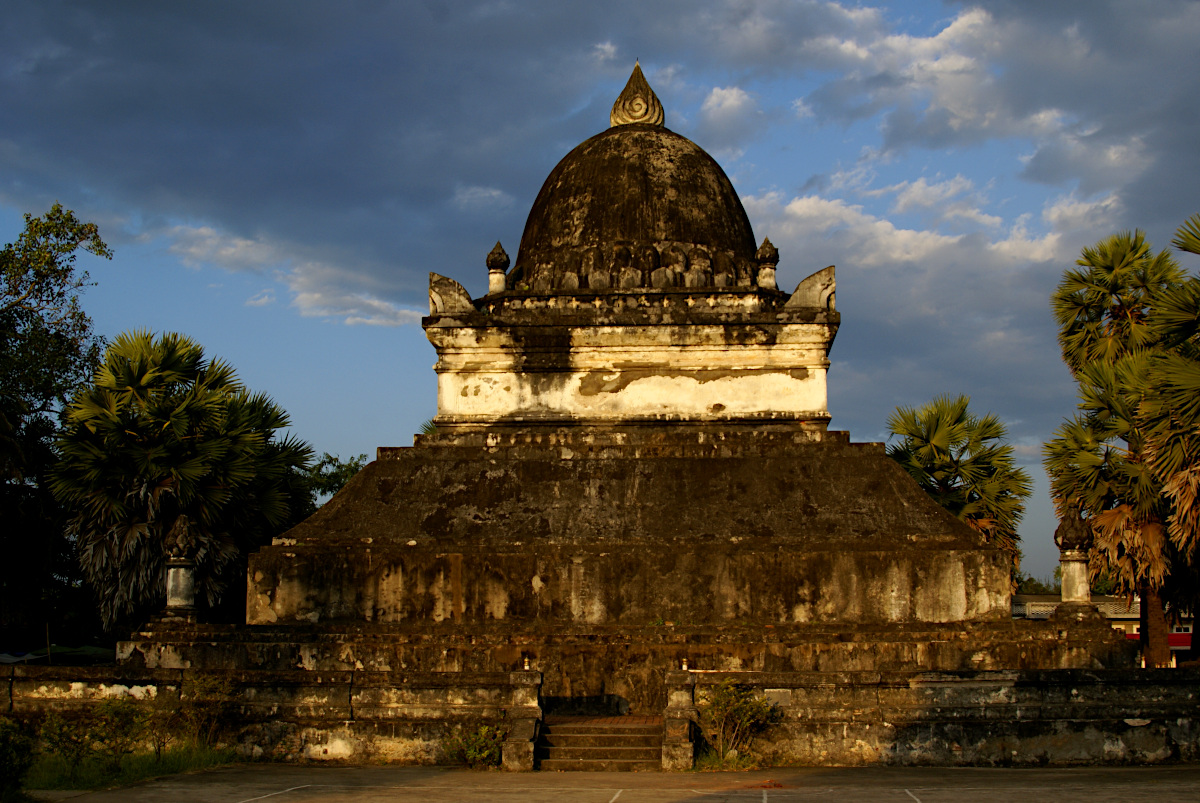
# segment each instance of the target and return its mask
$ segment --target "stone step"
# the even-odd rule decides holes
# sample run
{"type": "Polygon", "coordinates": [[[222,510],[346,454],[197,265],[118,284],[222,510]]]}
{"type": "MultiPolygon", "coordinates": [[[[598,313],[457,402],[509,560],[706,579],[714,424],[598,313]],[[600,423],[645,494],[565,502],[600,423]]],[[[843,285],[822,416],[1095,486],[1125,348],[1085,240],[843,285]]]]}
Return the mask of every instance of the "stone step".
{"type": "Polygon", "coordinates": [[[543,732],[542,739],[545,744],[552,747],[562,747],[566,748],[585,747],[660,747],[662,740],[662,732],[660,728],[656,732],[623,734],[603,733],[563,734],[556,730],[549,733],[543,732]]]}
{"type": "Polygon", "coordinates": [[[542,733],[566,736],[578,736],[593,735],[598,736],[609,735],[619,738],[648,736],[655,737],[661,737],[663,730],[662,725],[645,726],[641,725],[629,726],[594,725],[583,724],[575,725],[543,725],[542,733]]]}
{"type": "Polygon", "coordinates": [[[661,770],[663,730],[662,718],[635,716],[578,716],[574,717],[547,717],[535,746],[535,758],[540,769],[551,771],[650,771],[661,770]]]}
{"type": "Polygon", "coordinates": [[[657,746],[639,746],[571,747],[537,747],[534,754],[543,760],[619,760],[648,761],[661,761],[661,744],[657,746]]]}
{"type": "Polygon", "coordinates": [[[637,771],[661,771],[661,761],[621,760],[573,760],[543,759],[538,766],[541,771],[581,771],[604,772],[637,771]]]}

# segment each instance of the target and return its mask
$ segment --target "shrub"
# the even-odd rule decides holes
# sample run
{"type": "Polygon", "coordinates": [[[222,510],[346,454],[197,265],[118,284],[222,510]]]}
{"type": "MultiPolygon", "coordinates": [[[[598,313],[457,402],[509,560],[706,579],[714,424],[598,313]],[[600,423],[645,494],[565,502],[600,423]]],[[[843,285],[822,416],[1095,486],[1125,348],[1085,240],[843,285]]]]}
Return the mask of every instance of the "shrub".
{"type": "Polygon", "coordinates": [[[182,727],[182,718],[179,701],[174,695],[168,695],[163,687],[159,687],[158,692],[148,704],[146,726],[146,740],[152,747],[156,761],[161,761],[164,753],[177,739],[177,735],[182,727]]]}
{"type": "Polygon", "coordinates": [[[506,735],[505,731],[500,728],[484,725],[475,732],[449,738],[443,742],[443,750],[447,758],[453,762],[466,764],[473,768],[499,766],[502,758],[502,745],[506,735]]]}
{"type": "Polygon", "coordinates": [[[94,742],[95,718],[91,710],[75,712],[69,718],[57,712],[51,712],[42,723],[40,734],[43,750],[52,755],[60,757],[67,765],[69,776],[74,777],[83,761],[92,751],[94,742]]]}
{"type": "Polygon", "coordinates": [[[145,739],[149,723],[149,713],[145,707],[128,698],[109,698],[96,705],[93,720],[92,740],[106,758],[108,763],[114,770],[119,768],[123,758],[132,753],[145,739]]]}
{"type": "Polygon", "coordinates": [[[770,725],[779,721],[780,713],[776,706],[764,699],[756,696],[753,689],[726,679],[708,691],[704,700],[697,706],[701,731],[708,745],[716,754],[718,763],[723,764],[726,760],[735,759],[748,748],[753,737],[770,725]]]}
{"type": "Polygon", "coordinates": [[[210,746],[215,744],[217,737],[228,724],[232,713],[235,687],[232,680],[222,675],[195,675],[184,683],[180,695],[179,718],[186,735],[198,742],[210,746]]]}
{"type": "Polygon", "coordinates": [[[23,732],[17,723],[6,717],[0,717],[0,801],[18,800],[23,778],[33,762],[33,741],[23,732]]]}

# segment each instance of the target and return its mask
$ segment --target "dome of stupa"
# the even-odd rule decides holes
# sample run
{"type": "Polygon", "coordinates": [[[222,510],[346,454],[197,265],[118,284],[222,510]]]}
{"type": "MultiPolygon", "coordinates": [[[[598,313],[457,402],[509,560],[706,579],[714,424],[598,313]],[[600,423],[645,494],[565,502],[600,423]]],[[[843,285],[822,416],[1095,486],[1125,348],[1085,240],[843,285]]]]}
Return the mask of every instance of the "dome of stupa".
{"type": "Polygon", "coordinates": [[[528,216],[514,270],[509,277],[509,290],[541,291],[696,286],[683,278],[688,271],[707,278],[706,285],[748,284],[754,270],[755,242],[749,219],[729,179],[714,159],[690,140],[663,127],[662,107],[637,66],[612,111],[610,128],[580,144],[559,162],[543,185],[528,216]],[[669,268],[671,275],[653,276],[660,267],[669,268]]]}

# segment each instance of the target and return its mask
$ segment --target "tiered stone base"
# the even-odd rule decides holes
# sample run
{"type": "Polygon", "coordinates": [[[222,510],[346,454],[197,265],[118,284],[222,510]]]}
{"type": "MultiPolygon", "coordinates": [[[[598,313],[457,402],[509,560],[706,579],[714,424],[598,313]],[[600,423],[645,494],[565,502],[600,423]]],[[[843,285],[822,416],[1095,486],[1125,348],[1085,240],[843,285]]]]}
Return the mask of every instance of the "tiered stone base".
{"type": "MultiPolygon", "coordinates": [[[[978,765],[1113,764],[1200,760],[1199,670],[1026,671],[786,673],[762,672],[668,672],[663,679],[671,698],[663,713],[661,763],[666,769],[690,768],[696,752],[696,707],[714,685],[726,679],[749,686],[778,706],[782,721],[760,736],[754,747],[768,762],[810,766],[888,764],[978,765]]],[[[538,705],[539,672],[487,673],[332,672],[293,670],[225,673],[234,688],[226,703],[234,715],[229,738],[248,755],[290,760],[386,760],[430,764],[443,759],[446,738],[476,732],[482,724],[504,729],[503,764],[509,770],[533,770],[538,729],[545,720],[538,705]]],[[[187,696],[200,673],[189,670],[136,670],[129,668],[16,667],[6,670],[7,710],[20,719],[37,720],[51,710],[69,714],[107,698],[127,696],[145,703],[160,696],[171,702],[187,696]]]]}
{"type": "Polygon", "coordinates": [[[136,634],[118,647],[124,665],[141,668],[203,668],[208,671],[421,672],[502,673],[530,669],[542,673],[541,699],[548,710],[659,714],[665,704],[663,674],[686,663],[693,670],[782,672],[927,671],[1070,668],[1118,668],[1132,665],[1129,642],[1102,622],[1057,622],[1011,621],[958,624],[952,628],[923,625],[878,625],[846,629],[833,626],[767,626],[689,627],[667,623],[637,627],[599,626],[565,628],[557,632],[526,632],[499,624],[464,632],[466,628],[375,625],[310,627],[221,626],[165,627],[136,634]]]}
{"type": "Polygon", "coordinates": [[[589,625],[637,628],[665,620],[692,626],[836,625],[843,630],[882,624],[939,624],[1008,620],[1010,616],[1009,572],[1002,554],[936,504],[875,444],[849,444],[844,433],[812,433],[797,429],[647,427],[628,431],[492,432],[423,438],[417,448],[381,449],[377,458],[315,515],[251,557],[246,622],[256,625],[355,623],[419,625],[433,632],[462,633],[506,625],[521,633],[551,633],[589,625]]]}
{"type": "Polygon", "coordinates": [[[707,689],[727,678],[756,688],[779,707],[783,720],[760,738],[755,747],[767,762],[789,765],[861,765],[865,764],[1015,766],[1054,764],[1147,763],[1200,760],[1200,708],[1196,689],[1200,673],[1194,670],[1116,671],[1057,670],[919,673],[693,673],[694,695],[701,700],[707,689]]]}

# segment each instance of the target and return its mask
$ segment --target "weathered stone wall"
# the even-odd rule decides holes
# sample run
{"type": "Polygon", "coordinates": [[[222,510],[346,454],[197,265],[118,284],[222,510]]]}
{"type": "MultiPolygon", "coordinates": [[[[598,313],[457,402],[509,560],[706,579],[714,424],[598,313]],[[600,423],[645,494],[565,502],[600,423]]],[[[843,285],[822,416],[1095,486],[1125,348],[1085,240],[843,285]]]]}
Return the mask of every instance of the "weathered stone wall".
{"type": "Polygon", "coordinates": [[[432,764],[441,758],[442,741],[453,735],[474,731],[485,724],[504,728],[509,733],[503,749],[505,765],[512,769],[532,769],[534,740],[541,713],[537,698],[542,676],[535,672],[471,673],[392,673],[341,671],[204,671],[135,668],[9,667],[7,711],[18,718],[38,720],[51,711],[68,713],[108,699],[124,697],[147,704],[162,695],[177,702],[197,677],[215,677],[231,682],[228,739],[247,755],[290,760],[370,759],[432,764]]]}
{"type": "MultiPolygon", "coordinates": [[[[770,762],[795,765],[1004,765],[1151,763],[1200,760],[1200,670],[1175,670],[888,672],[722,672],[673,670],[657,678],[668,722],[664,754],[670,767],[690,764],[696,701],[723,679],[749,685],[779,706],[783,720],[757,739],[754,747],[770,762]]],[[[380,760],[427,764],[437,760],[443,739],[488,724],[508,729],[504,761],[509,769],[532,769],[532,747],[543,708],[539,705],[540,673],[395,673],[292,670],[224,673],[234,686],[232,738],[246,754],[289,760],[380,760]]],[[[107,698],[125,696],[147,703],[162,694],[177,699],[196,675],[190,671],[119,668],[19,667],[7,669],[7,712],[20,718],[38,719],[50,711],[70,712],[107,698]]]]}
{"type": "Polygon", "coordinates": [[[830,623],[862,624],[1000,620],[1008,614],[1003,595],[986,593],[1002,573],[992,554],[979,550],[910,551],[858,550],[787,551],[752,535],[732,540],[712,535],[688,540],[659,538],[594,545],[545,545],[534,551],[468,550],[449,545],[406,546],[352,544],[302,545],[276,551],[277,561],[254,560],[254,593],[248,598],[247,619],[250,624],[334,621],[454,623],[471,626],[513,619],[537,628],[577,624],[640,626],[659,619],[697,625],[749,621],[775,624],[830,623]]]}
{"type": "Polygon", "coordinates": [[[435,627],[366,625],[348,627],[308,626],[159,628],[138,633],[119,646],[119,656],[126,666],[243,671],[257,669],[276,671],[302,669],[314,672],[451,672],[494,673],[521,670],[525,663],[545,676],[541,690],[546,706],[559,710],[587,706],[617,713],[653,714],[663,709],[663,673],[687,663],[696,670],[822,672],[1132,667],[1131,644],[1103,623],[1075,622],[1068,624],[1006,620],[952,626],[859,626],[849,628],[827,625],[764,627],[742,624],[696,627],[669,621],[635,627],[539,627],[520,622],[495,623],[492,627],[466,628],[447,621],[435,627]]]}
{"type": "Polygon", "coordinates": [[[498,434],[427,439],[412,449],[387,449],[317,514],[250,558],[249,624],[355,622],[485,625],[512,620],[533,628],[588,624],[636,626],[668,620],[694,625],[752,622],[762,625],[1000,621],[1010,617],[1008,573],[1002,554],[927,498],[877,444],[849,444],[836,432],[816,441],[801,431],[708,431],[703,430],[533,434],[524,439],[498,434]]]}
{"type": "Polygon", "coordinates": [[[1147,763],[1200,760],[1200,671],[1066,671],[1060,670],[935,673],[692,673],[697,699],[725,678],[751,686],[779,706],[783,719],[757,740],[754,747],[772,762],[805,765],[863,765],[867,764],[1017,766],[1053,764],[1147,763]]]}
{"type": "Polygon", "coordinates": [[[485,425],[516,419],[528,424],[586,421],[626,423],[636,419],[714,421],[760,419],[806,421],[823,430],[828,420],[826,377],[828,348],[836,327],[824,322],[779,323],[779,315],[764,316],[763,322],[670,325],[670,304],[680,307],[675,316],[683,319],[690,311],[682,299],[662,295],[649,300],[667,306],[667,324],[564,326],[537,326],[505,325],[504,319],[482,321],[486,326],[459,325],[458,319],[427,326],[427,333],[438,352],[438,425],[443,426],[485,425]]]}

